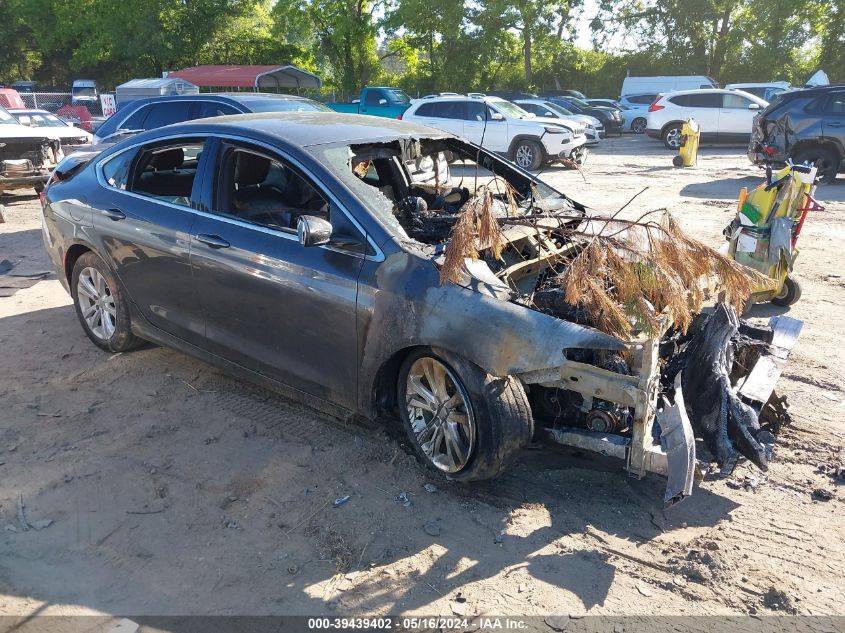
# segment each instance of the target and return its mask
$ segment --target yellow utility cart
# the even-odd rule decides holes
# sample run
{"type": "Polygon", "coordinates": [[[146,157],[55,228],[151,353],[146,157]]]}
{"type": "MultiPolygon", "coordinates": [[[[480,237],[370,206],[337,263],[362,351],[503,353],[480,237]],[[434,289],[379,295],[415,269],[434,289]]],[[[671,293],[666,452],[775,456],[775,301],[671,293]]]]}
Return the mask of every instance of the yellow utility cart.
{"type": "Polygon", "coordinates": [[[673,158],[673,165],[677,167],[690,167],[696,165],[700,139],[700,128],[693,118],[688,118],[681,128],[680,142],[678,155],[673,158]]]}
{"type": "Polygon", "coordinates": [[[762,274],[752,292],[751,300],[755,303],[770,301],[779,305],[788,306],[797,302],[801,295],[801,285],[791,274],[798,252],[796,244],[807,215],[811,211],[824,210],[814,197],[817,171],[815,166],[789,164],[775,173],[767,168],[767,181],[749,193],[744,187],[740,193],[736,217],[725,229],[729,255],[738,262],[762,274]]]}

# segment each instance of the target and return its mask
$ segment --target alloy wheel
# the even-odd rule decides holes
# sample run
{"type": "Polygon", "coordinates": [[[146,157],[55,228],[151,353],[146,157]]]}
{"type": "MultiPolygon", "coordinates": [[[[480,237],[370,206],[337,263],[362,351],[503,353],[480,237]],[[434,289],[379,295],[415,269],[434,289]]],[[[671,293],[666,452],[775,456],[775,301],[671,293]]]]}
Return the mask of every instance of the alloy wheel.
{"type": "Polygon", "coordinates": [[[681,128],[675,127],[669,130],[666,134],[665,141],[666,139],[666,144],[675,149],[680,148],[681,128]]]}
{"type": "Polygon", "coordinates": [[[116,309],[113,295],[104,276],[96,269],[92,267],[86,267],[79,274],[77,286],[78,299],[82,316],[93,335],[103,341],[108,341],[114,335],[116,324],[116,309]]]}
{"type": "Polygon", "coordinates": [[[524,143],[517,148],[515,156],[515,161],[521,168],[527,168],[531,166],[534,160],[534,152],[532,147],[524,143]]]}
{"type": "Polygon", "coordinates": [[[643,118],[636,118],[632,123],[631,130],[636,134],[643,134],[647,126],[647,121],[643,118]]]}
{"type": "Polygon", "coordinates": [[[436,468],[446,473],[454,473],[463,469],[469,461],[475,446],[476,424],[469,398],[460,380],[446,365],[431,357],[423,357],[416,360],[409,369],[406,381],[406,405],[411,426],[421,449],[436,468]]]}

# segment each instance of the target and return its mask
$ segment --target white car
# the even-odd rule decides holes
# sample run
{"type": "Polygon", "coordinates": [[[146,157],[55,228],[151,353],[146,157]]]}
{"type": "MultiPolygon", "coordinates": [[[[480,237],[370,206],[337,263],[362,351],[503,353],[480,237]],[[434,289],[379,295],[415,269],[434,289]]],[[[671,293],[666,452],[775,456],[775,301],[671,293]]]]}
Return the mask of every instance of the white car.
{"type": "Polygon", "coordinates": [[[587,140],[586,145],[597,145],[599,140],[605,138],[606,134],[603,124],[597,118],[587,115],[581,115],[573,113],[562,106],[543,99],[520,99],[514,100],[515,104],[538,117],[556,119],[570,120],[579,123],[584,126],[587,140]]]}
{"type": "Polygon", "coordinates": [[[748,142],[752,131],[754,117],[769,104],[766,101],[752,94],[737,90],[717,89],[704,89],[672,92],[658,98],[648,109],[646,134],[653,138],[661,139],[666,147],[673,150],[680,148],[681,136],[681,127],[688,118],[694,119],[701,129],[701,141],[736,142],[748,142]]]}
{"type": "Polygon", "coordinates": [[[31,128],[37,128],[38,133],[49,138],[60,141],[63,147],[90,144],[93,139],[93,135],[81,129],[71,126],[51,112],[39,109],[10,109],[9,111],[21,125],[31,128]]]}
{"type": "Polygon", "coordinates": [[[452,133],[486,149],[505,155],[524,169],[535,170],[545,163],[562,159],[583,160],[585,149],[586,135],[572,133],[573,122],[537,118],[509,101],[495,97],[436,97],[415,102],[402,114],[402,119],[415,122],[452,133]]]}

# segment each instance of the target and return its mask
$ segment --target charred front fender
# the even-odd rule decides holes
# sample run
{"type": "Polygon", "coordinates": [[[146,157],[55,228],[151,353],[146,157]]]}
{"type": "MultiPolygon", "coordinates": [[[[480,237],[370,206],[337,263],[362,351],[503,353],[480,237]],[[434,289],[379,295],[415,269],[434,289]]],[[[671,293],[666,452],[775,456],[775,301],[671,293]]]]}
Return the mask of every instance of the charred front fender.
{"type": "Polygon", "coordinates": [[[517,304],[450,283],[441,285],[436,267],[424,257],[402,251],[390,256],[375,269],[373,288],[368,288],[364,279],[359,294],[359,313],[366,322],[361,338],[360,399],[362,412],[371,412],[374,383],[381,367],[402,350],[418,346],[427,346],[445,349],[474,363],[492,375],[505,376],[560,366],[565,362],[564,349],[571,348],[615,350],[625,349],[621,341],[597,330],[558,319],[517,304]]]}

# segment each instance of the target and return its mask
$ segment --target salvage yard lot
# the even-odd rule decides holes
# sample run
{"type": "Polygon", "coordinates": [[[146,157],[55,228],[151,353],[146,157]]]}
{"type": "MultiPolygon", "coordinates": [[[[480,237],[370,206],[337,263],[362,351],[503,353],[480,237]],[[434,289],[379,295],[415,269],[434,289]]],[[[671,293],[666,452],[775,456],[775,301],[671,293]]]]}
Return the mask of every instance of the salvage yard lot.
{"type": "MultiPolygon", "coordinates": [[[[777,390],[789,397],[794,423],[780,435],[775,460],[767,476],[745,463],[727,480],[708,476],[690,499],[664,511],[661,479],[630,479],[615,461],[570,450],[533,449],[500,481],[470,485],[450,484],[422,468],[404,449],[400,432],[378,424],[343,423],[233,379],[181,353],[153,346],[111,357],[94,347],[81,331],[68,296],[53,276],[0,302],[0,616],[38,613],[179,614],[544,614],[552,611],[599,614],[845,613],[845,524],[843,479],[830,475],[845,459],[845,347],[839,340],[845,303],[845,178],[817,192],[828,210],[811,215],[802,234],[797,269],[805,294],[788,313],[806,322],[777,390]],[[28,522],[53,521],[46,529],[21,531],[19,517],[21,501],[28,522]],[[347,495],[350,500],[336,509],[332,500],[347,495]]],[[[600,211],[613,212],[647,186],[627,210],[632,216],[666,206],[690,234],[717,247],[741,186],[754,187],[763,176],[737,147],[704,147],[696,169],[675,170],[669,152],[645,137],[609,138],[590,155],[582,174],[552,166],[544,176],[552,185],[600,211]]],[[[36,197],[5,198],[7,223],[0,225],[0,258],[16,262],[19,273],[49,269],[41,244],[40,211],[36,197]]],[[[781,312],[761,305],[754,313],[763,317],[781,312]]]]}

